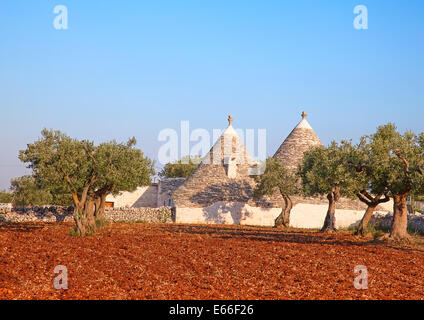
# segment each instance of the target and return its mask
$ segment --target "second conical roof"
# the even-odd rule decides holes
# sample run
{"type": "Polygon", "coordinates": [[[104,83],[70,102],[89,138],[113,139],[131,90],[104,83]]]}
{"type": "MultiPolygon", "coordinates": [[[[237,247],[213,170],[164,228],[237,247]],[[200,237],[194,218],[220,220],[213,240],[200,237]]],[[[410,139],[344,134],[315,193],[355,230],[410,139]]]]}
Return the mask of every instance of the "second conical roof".
{"type": "Polygon", "coordinates": [[[322,143],[306,119],[306,114],[304,111],[302,114],[302,119],[296,127],[292,131],[289,135],[284,141],[279,148],[273,157],[279,159],[288,169],[292,171],[296,171],[298,166],[303,162],[304,152],[313,147],[317,146],[322,145],[322,143]]]}

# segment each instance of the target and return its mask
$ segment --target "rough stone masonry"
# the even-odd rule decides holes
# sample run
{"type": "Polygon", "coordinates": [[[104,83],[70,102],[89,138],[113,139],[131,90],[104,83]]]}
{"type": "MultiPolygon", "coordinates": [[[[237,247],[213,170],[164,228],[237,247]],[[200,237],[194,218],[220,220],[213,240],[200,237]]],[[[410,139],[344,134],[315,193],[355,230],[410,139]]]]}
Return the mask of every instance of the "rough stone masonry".
{"type": "MultiPolygon", "coordinates": [[[[12,222],[16,223],[23,222],[73,222],[73,207],[45,206],[34,206],[36,207],[21,208],[19,207],[11,209],[0,215],[0,222],[12,222]]],[[[106,207],[104,216],[107,221],[116,222],[138,222],[161,223],[168,223],[172,222],[172,217],[171,208],[169,207],[151,208],[146,207],[142,208],[119,208],[115,209],[106,207]]]]}

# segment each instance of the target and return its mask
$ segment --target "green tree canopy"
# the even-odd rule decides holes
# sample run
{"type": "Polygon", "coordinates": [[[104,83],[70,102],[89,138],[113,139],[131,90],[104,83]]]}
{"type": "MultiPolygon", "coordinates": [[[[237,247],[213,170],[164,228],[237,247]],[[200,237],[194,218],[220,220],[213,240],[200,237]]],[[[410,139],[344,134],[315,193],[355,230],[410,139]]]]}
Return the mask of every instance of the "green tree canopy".
{"type": "Polygon", "coordinates": [[[195,169],[197,168],[201,161],[201,159],[198,155],[194,157],[186,156],[179,160],[171,163],[167,163],[160,172],[159,175],[160,177],[173,178],[188,178],[195,169]]]}
{"type": "Polygon", "coordinates": [[[0,190],[0,203],[11,203],[12,201],[12,197],[13,197],[12,193],[8,192],[5,190],[0,190]]]}
{"type": "Polygon", "coordinates": [[[393,123],[378,127],[376,133],[362,138],[362,151],[359,157],[351,162],[357,171],[363,173],[367,177],[368,183],[367,187],[372,193],[378,194],[390,192],[390,194],[394,199],[394,218],[390,235],[393,238],[408,238],[407,229],[407,208],[406,203],[408,195],[415,194],[419,195],[424,193],[424,134],[417,135],[410,131],[400,134],[393,123]]]}
{"type": "Polygon", "coordinates": [[[390,201],[389,191],[386,185],[376,174],[379,168],[377,163],[371,161],[372,156],[372,152],[369,136],[363,136],[358,144],[353,147],[346,164],[352,171],[352,173],[358,181],[358,189],[357,193],[358,199],[367,205],[367,208],[363,217],[360,222],[356,231],[356,235],[363,235],[370,220],[374,212],[378,205],[390,201]]]}
{"type": "Polygon", "coordinates": [[[394,194],[405,194],[407,193],[424,194],[424,181],[423,177],[424,167],[424,132],[418,136],[411,131],[407,131],[401,135],[394,124],[386,124],[388,125],[378,127],[376,133],[370,136],[370,147],[371,149],[369,161],[364,164],[364,169],[372,172],[375,180],[379,184],[381,188],[386,187],[394,194]]]}
{"type": "Polygon", "coordinates": [[[290,196],[299,192],[299,186],[297,182],[298,178],[287,169],[278,159],[268,158],[266,162],[265,170],[263,174],[259,176],[253,176],[257,183],[257,185],[254,191],[254,198],[258,199],[266,195],[271,197],[275,192],[279,192],[284,199],[285,205],[280,215],[275,219],[275,227],[283,226],[288,227],[290,222],[290,212],[293,206],[293,204],[290,196]]]}
{"type": "Polygon", "coordinates": [[[36,205],[52,205],[69,206],[73,204],[72,197],[68,194],[62,192],[58,193],[53,192],[59,192],[59,188],[46,189],[37,181],[33,175],[26,175],[21,177],[17,178],[11,180],[11,194],[12,198],[11,200],[14,204],[19,206],[36,205]]]}
{"type": "Polygon", "coordinates": [[[35,178],[31,175],[26,175],[21,177],[11,180],[11,188],[13,196],[13,200],[12,200],[15,205],[43,205],[52,204],[53,197],[52,197],[51,193],[41,188],[41,186],[37,184],[35,178]]]}
{"type": "Polygon", "coordinates": [[[305,152],[303,162],[298,172],[302,180],[303,193],[307,196],[326,195],[329,202],[329,207],[322,231],[335,231],[335,205],[341,196],[352,198],[356,197],[357,193],[361,188],[361,183],[346,164],[351,153],[355,151],[350,142],[342,141],[341,144],[333,142],[327,147],[321,146],[315,147],[305,152]]]}
{"type": "Polygon", "coordinates": [[[96,220],[101,219],[104,209],[106,196],[110,193],[117,193],[121,191],[133,191],[139,186],[151,183],[150,177],[154,174],[153,163],[150,159],[144,156],[141,150],[134,148],[136,142],[134,138],[130,139],[126,144],[113,141],[95,146],[92,141],[72,139],[59,131],[43,129],[41,138],[32,144],[28,144],[27,149],[20,151],[19,158],[33,170],[34,177],[39,185],[50,191],[55,191],[59,190],[72,196],[75,209],[74,217],[77,231],[81,234],[87,234],[96,231],[96,220]]]}

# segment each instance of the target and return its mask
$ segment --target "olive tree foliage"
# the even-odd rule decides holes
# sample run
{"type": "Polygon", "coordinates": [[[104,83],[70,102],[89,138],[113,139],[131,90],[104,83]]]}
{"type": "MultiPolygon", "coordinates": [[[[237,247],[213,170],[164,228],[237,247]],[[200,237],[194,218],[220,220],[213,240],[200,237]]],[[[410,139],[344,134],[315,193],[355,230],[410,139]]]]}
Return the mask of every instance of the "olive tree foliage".
{"type": "Polygon", "coordinates": [[[197,168],[201,161],[201,159],[198,155],[194,157],[186,156],[179,160],[171,163],[167,163],[159,173],[159,177],[174,178],[188,178],[195,169],[197,168]]]}
{"type": "Polygon", "coordinates": [[[73,139],[59,131],[48,130],[44,129],[41,133],[42,137],[32,144],[28,144],[25,150],[20,151],[19,156],[20,160],[28,164],[28,168],[32,168],[34,177],[38,183],[48,190],[55,192],[59,190],[72,196],[74,207],[74,217],[77,233],[81,235],[90,234],[100,227],[98,221],[102,220],[105,206],[105,199],[108,194],[116,194],[122,191],[134,191],[139,185],[147,185],[151,183],[151,177],[154,173],[152,161],[143,155],[141,150],[134,148],[136,141],[133,137],[126,144],[113,141],[96,146],[90,141],[73,139]]]}
{"type": "Polygon", "coordinates": [[[409,238],[407,231],[407,197],[412,194],[421,195],[424,193],[424,134],[417,135],[410,131],[408,131],[402,134],[398,132],[395,125],[390,123],[386,125],[378,127],[376,133],[363,138],[363,147],[365,151],[362,156],[350,161],[358,173],[362,172],[367,176],[368,182],[368,188],[375,194],[388,194],[394,198],[394,216],[391,230],[390,237],[396,239],[402,239],[409,238]]]}
{"type": "Polygon", "coordinates": [[[346,165],[352,169],[358,183],[357,198],[368,206],[362,218],[355,233],[357,235],[364,235],[367,226],[377,206],[390,200],[389,190],[385,182],[381,180],[378,174],[379,168],[377,163],[372,160],[372,150],[369,136],[363,136],[358,144],[353,147],[347,161],[346,165]]]}
{"type": "Polygon", "coordinates": [[[298,174],[301,178],[303,195],[309,196],[325,195],[329,201],[329,205],[326,217],[321,232],[327,232],[336,231],[335,209],[337,201],[342,197],[355,198],[360,185],[357,178],[346,164],[354,148],[350,142],[343,141],[339,144],[333,141],[328,147],[321,146],[315,147],[305,152],[303,162],[298,170],[298,174]]]}
{"type": "Polygon", "coordinates": [[[298,179],[295,174],[291,173],[279,160],[272,158],[268,158],[266,161],[265,171],[262,175],[253,177],[257,183],[254,193],[254,198],[259,199],[264,196],[272,196],[275,192],[279,192],[284,200],[284,206],[280,215],[275,219],[275,227],[279,227],[281,226],[288,227],[290,222],[290,212],[294,205],[290,196],[294,195],[299,192],[299,188],[298,179]]]}
{"type": "Polygon", "coordinates": [[[19,206],[36,205],[72,205],[72,199],[69,195],[65,194],[55,194],[48,190],[42,187],[42,185],[37,182],[34,176],[30,175],[27,175],[17,178],[11,180],[12,201],[15,205],[19,206]]]}
{"type": "Polygon", "coordinates": [[[12,193],[8,192],[5,190],[0,190],[0,203],[11,203],[13,198],[13,197],[12,193]]]}
{"type": "Polygon", "coordinates": [[[44,190],[38,185],[32,175],[26,175],[21,177],[11,180],[11,188],[13,196],[13,203],[18,206],[29,205],[42,205],[49,204],[52,200],[52,196],[48,191],[44,190]]]}

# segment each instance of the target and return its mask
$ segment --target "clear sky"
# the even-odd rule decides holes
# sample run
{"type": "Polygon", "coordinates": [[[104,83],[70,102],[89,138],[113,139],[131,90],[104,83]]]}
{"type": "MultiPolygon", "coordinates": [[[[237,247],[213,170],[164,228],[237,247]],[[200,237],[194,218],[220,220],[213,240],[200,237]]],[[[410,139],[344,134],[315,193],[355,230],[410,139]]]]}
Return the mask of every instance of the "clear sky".
{"type": "Polygon", "coordinates": [[[164,1],[1,0],[0,5],[0,104],[1,111],[0,152],[0,188],[7,188],[11,178],[25,174],[24,167],[17,158],[18,151],[39,137],[43,128],[60,129],[72,137],[85,138],[99,142],[115,139],[121,142],[134,135],[139,147],[151,158],[156,158],[161,143],[157,139],[159,131],[165,128],[179,129],[180,120],[190,120],[190,128],[226,128],[228,114],[233,114],[235,128],[267,129],[267,151],[271,156],[300,119],[300,112],[305,109],[309,113],[308,120],[324,143],[345,138],[358,139],[361,135],[373,132],[378,125],[393,121],[402,130],[424,131],[424,0],[418,0],[331,0],[262,0],[164,1]],[[368,30],[356,30],[353,26],[355,5],[366,5],[368,9],[368,30]],[[68,9],[68,30],[56,30],[53,26],[55,5],[65,5],[68,9]]]}

